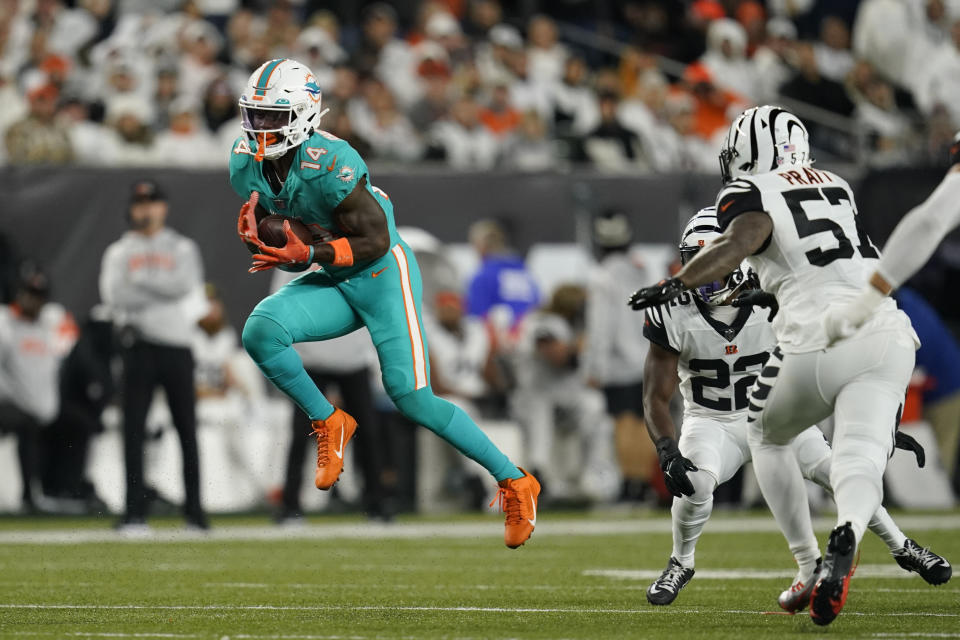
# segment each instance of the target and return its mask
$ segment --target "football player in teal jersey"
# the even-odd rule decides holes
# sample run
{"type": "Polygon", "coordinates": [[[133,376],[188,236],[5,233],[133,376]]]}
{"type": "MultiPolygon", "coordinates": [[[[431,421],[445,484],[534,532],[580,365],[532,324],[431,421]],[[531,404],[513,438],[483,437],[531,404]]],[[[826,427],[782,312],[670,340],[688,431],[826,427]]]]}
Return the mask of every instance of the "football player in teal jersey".
{"type": "Polygon", "coordinates": [[[421,278],[413,253],[396,231],[392,203],[387,194],[372,185],[366,163],[348,143],[320,129],[321,93],[309,68],[291,59],[276,59],[263,64],[251,76],[240,99],[243,135],[235,141],[230,158],[230,182],[237,193],[247,201],[240,210],[238,233],[255,254],[251,272],[277,267],[290,270],[306,270],[315,262],[321,269],[307,272],[260,302],[248,317],[241,336],[245,348],[267,378],[292,399],[311,419],[317,439],[316,487],[327,490],[338,480],[343,464],[343,451],[358,425],[353,418],[327,400],[308,376],[292,343],[330,339],[366,326],[378,353],[385,389],[403,416],[426,427],[487,469],[498,480],[500,502],[506,515],[505,544],[513,549],[526,542],[535,527],[539,483],[500,452],[465,412],[434,394],[430,386],[428,350],[421,317],[421,278]],[[314,231],[314,242],[305,244],[284,224],[287,241],[284,247],[269,247],[258,238],[257,224],[270,213],[298,218],[314,231]]]}

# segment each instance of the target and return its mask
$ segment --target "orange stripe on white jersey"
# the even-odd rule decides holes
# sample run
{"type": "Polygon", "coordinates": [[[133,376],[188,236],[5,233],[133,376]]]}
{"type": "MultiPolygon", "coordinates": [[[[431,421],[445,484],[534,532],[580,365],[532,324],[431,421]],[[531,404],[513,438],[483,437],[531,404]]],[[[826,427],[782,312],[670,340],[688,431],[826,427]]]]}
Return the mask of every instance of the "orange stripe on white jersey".
{"type": "Polygon", "coordinates": [[[415,385],[415,390],[428,386],[425,352],[423,344],[422,330],[418,318],[411,284],[408,264],[406,255],[401,245],[394,245],[391,251],[397,263],[400,276],[402,293],[408,329],[411,341],[411,346],[414,365],[415,385]]]}

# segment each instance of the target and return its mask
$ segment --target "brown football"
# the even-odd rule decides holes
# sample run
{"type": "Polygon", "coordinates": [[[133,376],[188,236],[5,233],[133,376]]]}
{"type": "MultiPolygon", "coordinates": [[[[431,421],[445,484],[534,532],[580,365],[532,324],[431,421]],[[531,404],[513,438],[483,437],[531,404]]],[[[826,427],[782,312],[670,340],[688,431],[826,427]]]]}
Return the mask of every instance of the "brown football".
{"type": "Polygon", "coordinates": [[[300,219],[281,215],[268,215],[259,222],[257,232],[261,241],[265,244],[272,247],[284,247],[287,241],[283,226],[284,221],[289,221],[293,232],[304,243],[309,244],[313,242],[313,233],[300,219]]]}

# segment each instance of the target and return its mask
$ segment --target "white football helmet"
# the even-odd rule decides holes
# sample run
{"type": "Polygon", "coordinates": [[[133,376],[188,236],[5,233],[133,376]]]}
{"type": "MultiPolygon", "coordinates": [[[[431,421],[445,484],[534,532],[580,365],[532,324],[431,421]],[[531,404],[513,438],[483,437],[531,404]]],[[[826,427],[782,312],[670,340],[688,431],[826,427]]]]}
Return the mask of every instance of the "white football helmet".
{"type": "Polygon", "coordinates": [[[809,167],[813,162],[810,152],[808,131],[798,117],[779,107],[767,105],[748,109],[738,116],[731,125],[720,153],[720,161],[722,176],[725,183],[737,177],[769,172],[784,166],[809,167]]]}
{"type": "MultiPolygon", "coordinates": [[[[721,236],[721,232],[717,219],[715,207],[708,207],[700,210],[689,220],[683,231],[679,247],[681,263],[685,264],[695,256],[700,249],[721,236]]],[[[721,280],[712,282],[696,288],[694,292],[702,301],[713,305],[728,304],[734,296],[748,280],[748,267],[744,264],[736,269],[721,280]]]]}
{"type": "Polygon", "coordinates": [[[292,59],[273,59],[261,65],[250,77],[239,100],[243,129],[256,147],[258,160],[265,158],[278,158],[308,139],[314,130],[319,129],[319,121],[326,110],[321,111],[321,91],[311,70],[306,66],[292,59]]]}

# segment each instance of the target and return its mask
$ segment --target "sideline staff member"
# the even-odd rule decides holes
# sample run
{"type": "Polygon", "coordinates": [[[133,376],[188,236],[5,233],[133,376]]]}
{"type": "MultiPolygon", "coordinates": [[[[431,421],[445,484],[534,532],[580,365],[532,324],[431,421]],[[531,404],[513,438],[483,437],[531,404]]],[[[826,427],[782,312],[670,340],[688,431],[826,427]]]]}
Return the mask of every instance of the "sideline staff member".
{"type": "Polygon", "coordinates": [[[132,532],[146,526],[147,496],[143,468],[143,445],[147,413],[156,387],[163,387],[182,449],[185,496],[184,513],[188,526],[206,529],[208,524],[201,506],[195,408],[194,364],[190,346],[196,321],[204,312],[202,260],[196,243],[165,226],[168,209],[165,195],[155,182],[145,180],[134,183],[128,217],[131,229],[107,248],[103,258],[100,277],[101,298],[111,309],[115,324],[122,329],[124,372],[123,382],[124,450],[126,473],[126,512],[118,527],[132,532]]]}

